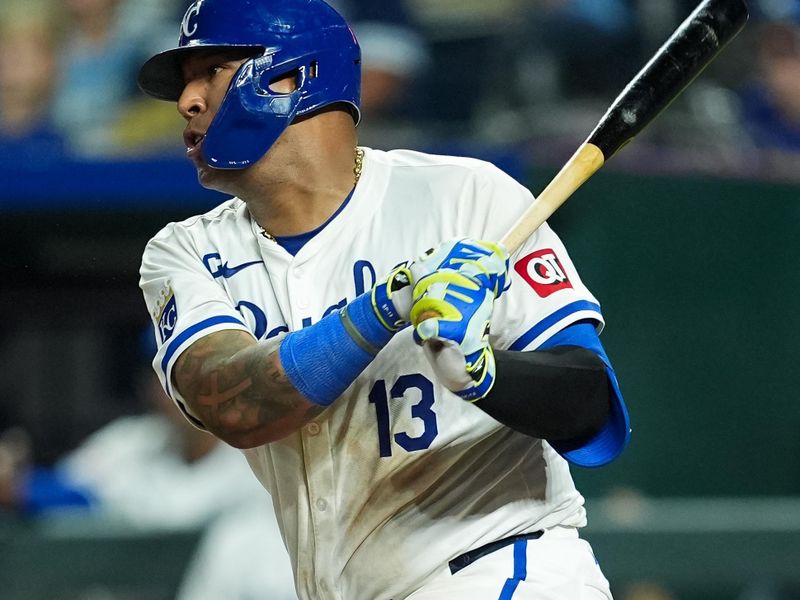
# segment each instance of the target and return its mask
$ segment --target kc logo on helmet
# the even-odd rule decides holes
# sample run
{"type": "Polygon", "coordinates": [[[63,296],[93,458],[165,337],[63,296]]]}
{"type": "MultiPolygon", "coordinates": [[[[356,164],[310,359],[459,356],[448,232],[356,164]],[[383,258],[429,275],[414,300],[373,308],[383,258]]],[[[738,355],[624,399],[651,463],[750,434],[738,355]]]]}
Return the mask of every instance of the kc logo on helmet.
{"type": "Polygon", "coordinates": [[[203,2],[200,0],[190,7],[185,14],[181,26],[183,35],[188,38],[192,36],[197,32],[198,26],[196,22],[192,23],[192,19],[198,16],[203,2]]]}
{"type": "Polygon", "coordinates": [[[534,290],[540,297],[544,298],[560,290],[573,287],[560,261],[552,249],[542,249],[527,255],[515,264],[514,268],[520,275],[534,290]]]}

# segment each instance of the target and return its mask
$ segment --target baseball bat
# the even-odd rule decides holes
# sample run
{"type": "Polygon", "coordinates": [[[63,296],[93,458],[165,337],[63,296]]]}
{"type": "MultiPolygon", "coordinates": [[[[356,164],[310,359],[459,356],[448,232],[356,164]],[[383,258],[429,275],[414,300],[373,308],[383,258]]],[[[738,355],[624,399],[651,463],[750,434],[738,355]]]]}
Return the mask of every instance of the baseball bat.
{"type": "Polygon", "coordinates": [[[621,148],[628,143],[663,111],[700,73],[744,26],[748,18],[748,10],[744,0],[703,0],[620,93],[590,135],[526,211],[507,232],[501,241],[512,254],[586,181],[621,148]]]}
{"type": "MultiPolygon", "coordinates": [[[[678,27],[647,63],[632,79],[614,101],[586,140],[500,240],[512,254],[584,183],[597,171],[621,148],[628,143],[662,112],[700,73],[743,28],[749,16],[745,0],[704,0],[678,27]]],[[[427,311],[420,316],[419,321],[439,316],[435,311],[427,311]]]]}

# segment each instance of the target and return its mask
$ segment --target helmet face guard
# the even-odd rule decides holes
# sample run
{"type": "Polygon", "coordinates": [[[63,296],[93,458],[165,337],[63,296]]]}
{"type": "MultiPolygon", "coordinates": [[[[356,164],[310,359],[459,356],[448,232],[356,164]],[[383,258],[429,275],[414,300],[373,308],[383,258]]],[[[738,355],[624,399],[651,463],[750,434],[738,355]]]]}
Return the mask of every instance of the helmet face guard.
{"type": "Polygon", "coordinates": [[[243,63],[235,75],[203,142],[203,154],[208,166],[220,169],[239,169],[247,167],[261,158],[296,117],[310,113],[335,103],[343,103],[349,107],[357,124],[360,117],[360,48],[351,30],[342,17],[322,0],[196,0],[188,9],[183,19],[178,47],[156,55],[144,64],[139,74],[138,84],[145,93],[159,99],[177,101],[184,88],[182,64],[188,55],[200,51],[251,49],[254,56],[243,63]],[[289,74],[295,75],[296,89],[288,94],[271,91],[269,83],[289,74]]]}

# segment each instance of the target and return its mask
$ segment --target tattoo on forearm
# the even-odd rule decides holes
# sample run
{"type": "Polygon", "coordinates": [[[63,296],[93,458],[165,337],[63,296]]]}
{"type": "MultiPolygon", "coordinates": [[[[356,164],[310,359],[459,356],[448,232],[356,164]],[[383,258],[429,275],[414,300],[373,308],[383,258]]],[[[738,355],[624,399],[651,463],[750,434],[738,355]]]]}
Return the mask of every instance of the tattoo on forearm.
{"type": "Polygon", "coordinates": [[[303,420],[309,420],[321,413],[321,407],[308,408],[308,402],[290,383],[287,377],[278,367],[275,357],[277,346],[270,349],[261,345],[241,346],[241,337],[234,332],[215,335],[213,340],[203,339],[192,345],[181,357],[176,365],[175,376],[179,388],[185,397],[194,399],[194,406],[205,425],[211,430],[228,429],[240,432],[257,430],[294,414],[303,420]],[[226,358],[237,345],[242,348],[230,359],[226,358]],[[214,365],[210,373],[208,365],[214,365]]]}

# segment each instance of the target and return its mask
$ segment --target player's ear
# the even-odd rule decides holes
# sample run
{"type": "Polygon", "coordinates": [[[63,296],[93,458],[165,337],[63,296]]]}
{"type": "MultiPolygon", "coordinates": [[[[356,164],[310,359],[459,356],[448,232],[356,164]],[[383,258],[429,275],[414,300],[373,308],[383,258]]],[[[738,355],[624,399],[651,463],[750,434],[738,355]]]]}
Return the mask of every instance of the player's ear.
{"type": "MultiPolygon", "coordinates": [[[[294,92],[298,87],[299,71],[296,69],[285,74],[276,77],[270,80],[268,87],[271,92],[279,94],[288,94],[294,92]]],[[[315,65],[312,65],[312,71],[316,72],[315,65]]]]}

